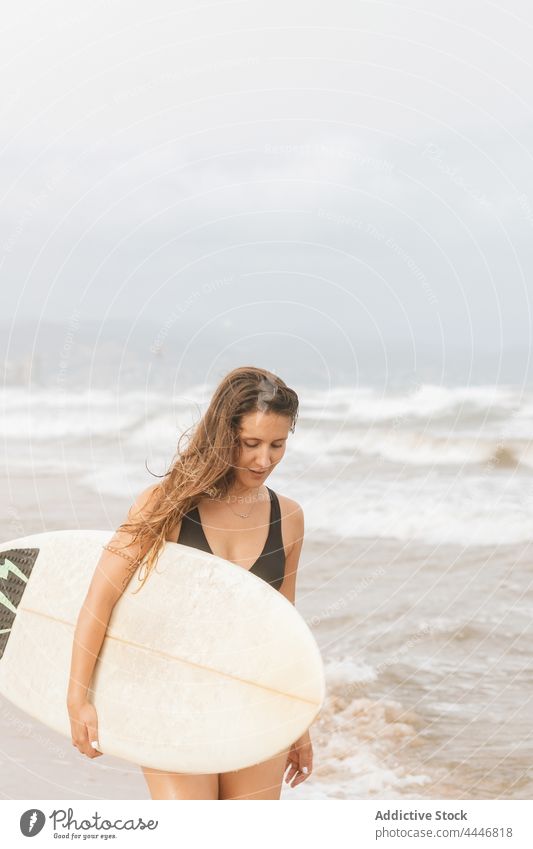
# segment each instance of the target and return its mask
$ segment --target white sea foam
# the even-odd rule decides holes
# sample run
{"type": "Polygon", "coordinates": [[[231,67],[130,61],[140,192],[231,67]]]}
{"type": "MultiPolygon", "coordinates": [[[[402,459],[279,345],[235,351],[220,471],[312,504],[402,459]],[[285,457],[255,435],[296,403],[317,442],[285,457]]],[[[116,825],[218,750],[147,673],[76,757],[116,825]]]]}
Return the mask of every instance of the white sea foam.
{"type": "Polygon", "coordinates": [[[310,732],[313,746],[313,778],[294,789],[284,788],[282,798],[304,799],[309,798],[353,799],[362,798],[398,798],[406,795],[406,790],[417,788],[431,782],[430,770],[411,772],[407,760],[401,754],[403,748],[407,751],[417,736],[418,717],[395,700],[373,700],[364,696],[364,682],[374,680],[375,674],[370,666],[353,662],[350,658],[326,658],[325,667],[327,687],[326,700],[310,732]]]}
{"type": "MultiPolygon", "coordinates": [[[[482,544],[515,543],[533,538],[533,494],[528,475],[533,463],[533,397],[520,389],[506,386],[442,387],[426,384],[408,391],[385,394],[371,387],[338,387],[328,392],[314,389],[303,393],[299,424],[289,438],[286,455],[268,484],[298,500],[305,509],[307,532],[325,538],[388,537],[432,543],[482,544]]],[[[0,436],[4,437],[6,474],[29,470],[53,472],[57,457],[56,472],[81,474],[81,482],[96,492],[127,499],[155,480],[145,469],[163,475],[175,455],[180,435],[199,419],[212,388],[204,384],[189,387],[171,396],[158,392],[126,391],[118,395],[102,389],[68,393],[52,388],[5,387],[0,394],[0,436]]]]}

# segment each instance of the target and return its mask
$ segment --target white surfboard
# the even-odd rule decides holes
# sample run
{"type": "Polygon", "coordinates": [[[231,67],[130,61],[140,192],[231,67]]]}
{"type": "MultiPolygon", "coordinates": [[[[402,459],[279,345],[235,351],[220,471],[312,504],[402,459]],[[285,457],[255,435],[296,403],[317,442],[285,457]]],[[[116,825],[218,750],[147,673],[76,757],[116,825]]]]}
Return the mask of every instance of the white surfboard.
{"type": "MultiPolygon", "coordinates": [[[[293,605],[261,578],[228,561],[181,544],[167,542],[161,552],[156,567],[140,591],[136,573],[113,609],[88,694],[98,713],[100,750],[143,766],[185,773],[218,773],[254,765],[286,749],[307,730],[319,712],[326,691],[320,651],[308,627],[293,605]]],[[[103,545],[112,537],[108,530],[62,530],[21,537],[0,545],[0,692],[16,706],[58,732],[72,736],[66,702],[75,624],[103,545]]]]}

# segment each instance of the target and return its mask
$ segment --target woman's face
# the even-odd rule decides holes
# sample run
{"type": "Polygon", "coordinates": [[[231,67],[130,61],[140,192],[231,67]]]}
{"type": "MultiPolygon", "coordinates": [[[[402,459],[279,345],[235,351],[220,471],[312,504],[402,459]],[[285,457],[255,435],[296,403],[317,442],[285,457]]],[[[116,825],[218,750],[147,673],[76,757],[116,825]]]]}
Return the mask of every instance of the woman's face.
{"type": "Polygon", "coordinates": [[[235,467],[235,479],[241,486],[249,488],[262,485],[284,455],[291,422],[289,417],[272,413],[253,412],[242,416],[239,434],[239,445],[235,467]]]}

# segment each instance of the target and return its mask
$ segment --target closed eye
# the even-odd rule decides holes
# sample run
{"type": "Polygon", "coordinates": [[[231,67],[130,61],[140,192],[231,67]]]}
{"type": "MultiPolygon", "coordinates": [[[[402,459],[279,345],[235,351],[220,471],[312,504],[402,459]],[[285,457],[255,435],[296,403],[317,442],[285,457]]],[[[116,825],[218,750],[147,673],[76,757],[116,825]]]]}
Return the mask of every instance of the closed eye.
{"type": "MultiPolygon", "coordinates": [[[[256,446],[260,443],[249,444],[251,443],[244,443],[246,447],[251,447],[249,448],[258,447],[256,446]]],[[[283,447],[283,443],[279,445],[273,444],[272,443],[272,447],[276,448],[280,448],[283,447]]]]}

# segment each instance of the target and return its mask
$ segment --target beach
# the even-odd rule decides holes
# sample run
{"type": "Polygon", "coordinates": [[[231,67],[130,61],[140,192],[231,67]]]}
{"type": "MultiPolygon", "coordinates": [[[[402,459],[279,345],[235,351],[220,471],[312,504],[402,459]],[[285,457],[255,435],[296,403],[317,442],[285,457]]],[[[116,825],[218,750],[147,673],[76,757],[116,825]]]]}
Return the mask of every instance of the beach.
{"type": "MultiPolygon", "coordinates": [[[[306,535],[298,572],[296,606],[315,636],[324,661],[328,694],[321,712],[310,730],[314,751],[313,776],[294,789],[283,785],[282,799],[367,799],[371,798],[528,799],[533,792],[532,743],[528,719],[533,691],[531,667],[531,453],[529,447],[533,399],[514,387],[426,387],[382,394],[371,387],[337,389],[334,396],[312,388],[302,395],[301,416],[282,463],[266,482],[273,490],[298,500],[306,515],[306,535]]],[[[115,529],[138,492],[153,481],[143,463],[160,475],[172,457],[179,432],[191,420],[190,402],[162,405],[161,398],[129,390],[118,399],[110,390],[65,393],[46,386],[27,392],[16,385],[3,390],[3,460],[7,484],[0,495],[2,540],[61,528],[115,529]]],[[[5,799],[149,799],[140,766],[108,756],[89,761],[62,737],[0,698],[2,776],[0,792],[5,799]]],[[[188,386],[183,397],[207,397],[201,387],[188,386]]]]}

